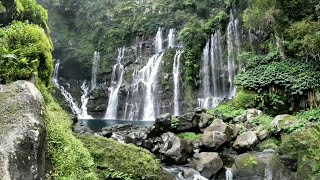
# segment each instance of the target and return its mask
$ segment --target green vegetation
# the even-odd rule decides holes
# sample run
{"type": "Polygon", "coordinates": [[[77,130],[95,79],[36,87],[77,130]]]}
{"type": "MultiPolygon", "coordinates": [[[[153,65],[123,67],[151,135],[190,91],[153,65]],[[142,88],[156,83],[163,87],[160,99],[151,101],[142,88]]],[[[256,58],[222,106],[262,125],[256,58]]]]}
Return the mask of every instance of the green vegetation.
{"type": "Polygon", "coordinates": [[[198,140],[202,138],[202,134],[196,134],[192,132],[187,132],[183,133],[177,134],[178,137],[183,139],[193,141],[198,140]]]}
{"type": "Polygon", "coordinates": [[[262,151],[265,150],[269,149],[276,150],[277,150],[279,145],[280,141],[274,138],[270,138],[268,139],[263,141],[257,145],[258,150],[262,151]]]}
{"type": "Polygon", "coordinates": [[[238,161],[240,162],[236,162],[237,166],[237,168],[242,169],[250,169],[255,167],[258,163],[258,162],[255,156],[250,154],[243,154],[240,160],[238,161]]]}
{"type": "Polygon", "coordinates": [[[179,123],[179,119],[175,117],[172,117],[171,122],[171,128],[176,129],[178,127],[179,123]]]}
{"type": "Polygon", "coordinates": [[[274,128],[272,124],[273,118],[267,115],[261,115],[263,116],[259,116],[255,118],[252,120],[252,124],[254,124],[256,126],[262,126],[264,130],[265,129],[269,131],[274,131],[274,128]]]}
{"type": "Polygon", "coordinates": [[[64,111],[61,108],[55,101],[45,86],[38,81],[38,87],[43,95],[46,103],[45,116],[45,123],[48,135],[48,158],[52,164],[53,168],[49,178],[58,179],[97,179],[95,172],[95,165],[93,159],[90,154],[88,150],[84,147],[83,143],[73,135],[71,127],[71,119],[69,115],[64,111]]]}
{"type": "Polygon", "coordinates": [[[253,108],[257,107],[258,98],[259,98],[258,94],[254,92],[245,90],[239,90],[241,91],[237,92],[235,99],[235,107],[240,108],[253,108]]]}
{"type": "MultiPolygon", "coordinates": [[[[318,107],[317,109],[313,109],[308,111],[302,112],[301,112],[297,114],[293,117],[291,117],[295,119],[293,120],[291,120],[293,123],[289,126],[285,128],[286,131],[291,132],[295,132],[302,131],[305,127],[305,125],[309,123],[320,124],[320,110],[318,107]]],[[[290,119],[288,120],[290,121],[290,119]]]]}
{"type": "Polygon", "coordinates": [[[9,82],[16,80],[23,79],[28,79],[32,77],[32,74],[37,72],[40,78],[47,83],[49,83],[53,69],[52,58],[51,52],[53,48],[49,38],[48,37],[39,26],[35,25],[28,24],[20,22],[16,22],[4,28],[0,28],[0,67],[1,65],[0,74],[0,82],[4,83],[9,82]]]}
{"type": "Polygon", "coordinates": [[[285,155],[290,157],[290,158],[298,160],[298,179],[318,179],[320,172],[320,165],[318,161],[320,160],[320,130],[319,126],[315,126],[306,128],[298,132],[294,132],[294,133],[283,136],[279,151],[281,155],[285,155]]]}
{"type": "Polygon", "coordinates": [[[124,145],[117,142],[113,140],[104,138],[87,135],[88,136],[81,136],[80,138],[84,143],[89,150],[94,160],[98,167],[98,171],[101,179],[115,178],[126,179],[161,179],[162,175],[162,169],[158,162],[152,154],[146,150],[132,145],[124,145]]]}
{"type": "Polygon", "coordinates": [[[245,113],[245,109],[241,108],[237,108],[235,107],[233,102],[231,101],[228,102],[223,104],[218,105],[215,109],[209,110],[208,113],[215,116],[216,117],[222,118],[224,120],[229,120],[234,118],[245,113]]]}

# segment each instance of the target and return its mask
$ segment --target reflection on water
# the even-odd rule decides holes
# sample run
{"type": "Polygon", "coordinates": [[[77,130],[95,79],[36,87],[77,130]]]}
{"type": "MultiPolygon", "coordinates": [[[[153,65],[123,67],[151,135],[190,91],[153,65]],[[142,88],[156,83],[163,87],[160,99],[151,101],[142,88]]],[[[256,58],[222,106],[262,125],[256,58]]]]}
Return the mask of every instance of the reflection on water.
{"type": "Polygon", "coordinates": [[[78,123],[86,125],[86,127],[90,128],[92,131],[97,132],[101,131],[104,127],[117,125],[122,124],[130,124],[136,126],[153,126],[153,125],[155,121],[138,121],[120,120],[116,120],[96,119],[92,119],[84,120],[86,119],[82,119],[78,121],[80,122],[78,123]]]}

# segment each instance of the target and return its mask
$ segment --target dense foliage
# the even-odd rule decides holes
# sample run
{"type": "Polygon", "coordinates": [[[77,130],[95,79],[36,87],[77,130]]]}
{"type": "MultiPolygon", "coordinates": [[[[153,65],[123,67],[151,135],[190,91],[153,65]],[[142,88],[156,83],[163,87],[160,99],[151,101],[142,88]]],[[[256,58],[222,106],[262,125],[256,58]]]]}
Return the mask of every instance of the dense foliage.
{"type": "Polygon", "coordinates": [[[34,0],[19,0],[15,1],[3,1],[0,5],[0,63],[1,67],[0,74],[0,82],[4,83],[20,79],[27,79],[31,78],[33,73],[37,73],[41,80],[48,85],[50,81],[53,69],[52,56],[52,51],[53,49],[51,41],[48,35],[47,19],[48,17],[46,10],[34,0]]]}
{"type": "Polygon", "coordinates": [[[149,179],[151,180],[162,179],[162,169],[159,164],[155,158],[151,153],[144,149],[137,147],[133,145],[124,145],[117,142],[113,140],[100,137],[86,135],[80,137],[81,139],[89,150],[97,165],[99,170],[98,172],[102,179],[149,179]]]}

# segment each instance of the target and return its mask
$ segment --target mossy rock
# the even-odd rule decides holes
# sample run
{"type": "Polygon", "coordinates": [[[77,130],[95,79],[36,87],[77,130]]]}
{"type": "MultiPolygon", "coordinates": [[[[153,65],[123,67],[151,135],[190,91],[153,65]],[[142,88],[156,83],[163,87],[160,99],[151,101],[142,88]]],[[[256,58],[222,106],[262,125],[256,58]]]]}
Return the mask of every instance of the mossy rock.
{"type": "Polygon", "coordinates": [[[245,109],[241,108],[236,108],[233,102],[234,101],[229,101],[229,102],[218,105],[215,109],[209,110],[208,113],[215,116],[216,117],[223,119],[225,121],[229,121],[240,115],[244,115],[245,113],[245,109]]]}
{"type": "Polygon", "coordinates": [[[279,141],[273,138],[268,138],[270,139],[265,140],[257,145],[257,149],[260,151],[266,150],[269,149],[273,150],[277,150],[278,148],[279,141]]]}
{"type": "Polygon", "coordinates": [[[257,105],[258,94],[252,91],[244,90],[240,90],[237,94],[235,98],[235,104],[236,108],[255,108],[257,105]]]}
{"type": "Polygon", "coordinates": [[[164,174],[162,169],[159,163],[151,153],[144,149],[133,145],[129,145],[121,144],[113,140],[101,137],[89,135],[81,136],[80,138],[88,149],[93,157],[98,169],[102,169],[104,170],[99,172],[101,177],[101,174],[105,175],[104,178],[119,175],[124,178],[133,179],[148,179],[157,180],[163,179],[164,174]]]}
{"type": "Polygon", "coordinates": [[[279,154],[289,159],[297,160],[297,164],[298,168],[297,172],[298,176],[298,179],[317,179],[320,173],[320,129],[319,125],[315,127],[312,127],[304,129],[303,130],[286,135],[283,136],[281,144],[279,148],[279,154]]]}

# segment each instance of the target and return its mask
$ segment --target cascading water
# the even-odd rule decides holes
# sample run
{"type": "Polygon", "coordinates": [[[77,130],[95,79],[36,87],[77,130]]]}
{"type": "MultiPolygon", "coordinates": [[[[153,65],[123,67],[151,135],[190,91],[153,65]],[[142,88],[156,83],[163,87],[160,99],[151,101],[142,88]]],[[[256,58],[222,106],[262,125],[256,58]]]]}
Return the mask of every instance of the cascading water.
{"type": "Polygon", "coordinates": [[[155,53],[148,61],[146,65],[139,70],[140,66],[132,73],[133,79],[132,83],[129,89],[128,96],[125,109],[126,109],[124,119],[132,120],[136,120],[140,119],[145,120],[154,120],[158,115],[156,110],[159,106],[156,98],[158,87],[158,73],[163,54],[163,42],[162,33],[163,29],[159,28],[154,41],[155,49],[155,53]]]}
{"type": "Polygon", "coordinates": [[[82,104],[80,109],[78,105],[74,100],[74,99],[70,93],[61,85],[59,85],[58,78],[58,74],[60,63],[59,59],[55,65],[52,81],[52,82],[57,89],[59,89],[62,95],[67,103],[71,109],[72,113],[77,115],[78,117],[78,119],[89,119],[93,118],[89,115],[88,115],[86,106],[88,101],[88,98],[89,88],[86,84],[86,81],[84,81],[81,87],[83,94],[81,97],[81,102],[82,104]]]}
{"type": "Polygon", "coordinates": [[[225,175],[225,179],[228,180],[233,180],[233,176],[232,169],[230,168],[226,168],[225,175]]]}
{"type": "Polygon", "coordinates": [[[78,116],[78,119],[92,119],[92,116],[88,115],[87,108],[87,106],[86,108],[89,99],[88,95],[90,91],[89,86],[88,87],[86,81],[84,81],[81,86],[82,92],[83,90],[83,95],[81,97],[81,112],[78,116]]]}
{"type": "Polygon", "coordinates": [[[182,51],[178,50],[177,49],[174,59],[173,68],[173,72],[174,90],[174,115],[178,116],[180,112],[179,107],[180,107],[179,103],[180,87],[180,74],[181,67],[180,69],[181,64],[180,61],[182,53],[182,51]]]}
{"type": "Polygon", "coordinates": [[[91,84],[91,90],[92,90],[96,87],[97,81],[97,75],[99,66],[100,58],[100,52],[96,51],[94,52],[93,63],[92,69],[91,84]]]}
{"type": "Polygon", "coordinates": [[[112,77],[111,85],[109,88],[109,98],[107,110],[105,116],[106,119],[116,119],[117,117],[117,112],[119,96],[119,90],[123,81],[124,68],[122,64],[121,65],[121,60],[122,60],[124,56],[125,48],[119,48],[118,51],[117,64],[113,66],[112,77]]]}
{"type": "Polygon", "coordinates": [[[176,36],[175,29],[171,29],[169,30],[168,41],[168,48],[172,48],[175,47],[176,36]]]}
{"type": "Polygon", "coordinates": [[[230,16],[230,21],[228,25],[227,32],[227,52],[228,54],[227,59],[224,59],[223,54],[224,54],[223,45],[222,35],[219,29],[212,35],[210,39],[207,43],[203,51],[203,55],[201,67],[202,86],[200,98],[198,100],[200,106],[209,109],[213,108],[219,104],[222,100],[226,98],[230,99],[234,97],[236,92],[234,83],[234,79],[237,72],[239,66],[239,62],[237,62],[237,57],[240,51],[240,39],[239,24],[239,20],[234,17],[232,10],[231,9],[230,16]]]}

